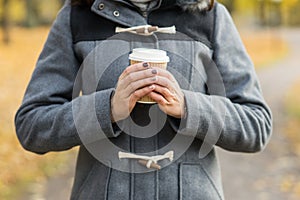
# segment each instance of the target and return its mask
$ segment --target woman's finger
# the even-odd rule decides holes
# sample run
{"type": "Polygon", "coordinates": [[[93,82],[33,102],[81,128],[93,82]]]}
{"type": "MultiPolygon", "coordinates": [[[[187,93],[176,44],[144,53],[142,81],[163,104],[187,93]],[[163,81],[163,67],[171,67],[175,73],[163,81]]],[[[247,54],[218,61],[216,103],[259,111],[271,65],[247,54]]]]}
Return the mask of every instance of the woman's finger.
{"type": "MultiPolygon", "coordinates": [[[[121,82],[124,88],[128,87],[128,85],[133,84],[136,82],[141,81],[139,80],[147,79],[147,78],[156,76],[157,72],[157,70],[155,69],[146,69],[148,70],[136,71],[138,72],[133,72],[125,77],[124,78],[121,82]]],[[[142,87],[145,85],[142,85],[137,88],[142,87]]]]}
{"type": "Polygon", "coordinates": [[[138,63],[128,66],[122,73],[119,78],[119,80],[121,80],[125,78],[127,76],[133,72],[141,71],[149,68],[149,64],[146,62],[142,62],[144,63],[138,63]]]}
{"type": "Polygon", "coordinates": [[[135,91],[131,94],[131,99],[130,97],[131,102],[135,104],[139,99],[147,95],[152,92],[155,88],[155,86],[153,85],[139,89],[135,91]]]}
{"type": "Polygon", "coordinates": [[[175,98],[175,94],[174,90],[171,90],[165,87],[163,87],[159,85],[155,85],[154,93],[155,92],[160,94],[169,102],[170,102],[175,98]]]}
{"type": "Polygon", "coordinates": [[[171,87],[172,89],[174,84],[176,84],[167,78],[163,76],[159,76],[161,75],[159,73],[156,77],[157,80],[156,80],[155,84],[159,85],[163,87],[165,87],[171,90],[171,87]]]}
{"type": "MultiPolygon", "coordinates": [[[[166,105],[170,104],[162,95],[153,91],[154,92],[151,92],[147,95],[150,97],[156,102],[160,105],[166,105]]],[[[156,85],[155,88],[157,87],[156,85]]]]}
{"type": "Polygon", "coordinates": [[[157,79],[157,77],[155,76],[153,77],[147,78],[136,81],[129,83],[127,87],[125,88],[124,88],[123,92],[127,94],[126,98],[127,97],[129,96],[137,90],[141,88],[143,88],[151,85],[155,83],[156,83],[157,79]]]}
{"type": "Polygon", "coordinates": [[[164,77],[172,82],[177,82],[174,76],[167,70],[161,68],[153,67],[152,69],[158,70],[157,71],[158,76],[164,77]]]}

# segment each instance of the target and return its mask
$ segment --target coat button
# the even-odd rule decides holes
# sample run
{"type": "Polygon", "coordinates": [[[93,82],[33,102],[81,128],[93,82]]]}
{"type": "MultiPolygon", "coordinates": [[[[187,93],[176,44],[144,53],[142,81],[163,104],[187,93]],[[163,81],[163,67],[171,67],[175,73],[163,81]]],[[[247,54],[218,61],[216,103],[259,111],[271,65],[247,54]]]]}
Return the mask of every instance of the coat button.
{"type": "Polygon", "coordinates": [[[114,11],[113,14],[115,17],[119,17],[120,14],[119,11],[114,11]]]}
{"type": "Polygon", "coordinates": [[[100,9],[98,10],[103,10],[105,6],[103,3],[100,3],[98,7],[100,9]]]}

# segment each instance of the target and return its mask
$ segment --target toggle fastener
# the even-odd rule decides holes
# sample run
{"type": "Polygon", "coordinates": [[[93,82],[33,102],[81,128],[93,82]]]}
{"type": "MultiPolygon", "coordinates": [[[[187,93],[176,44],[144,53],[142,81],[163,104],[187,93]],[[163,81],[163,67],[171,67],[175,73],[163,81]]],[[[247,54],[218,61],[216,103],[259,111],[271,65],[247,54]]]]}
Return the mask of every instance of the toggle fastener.
{"type": "Polygon", "coordinates": [[[173,161],[174,157],[174,151],[170,151],[164,154],[165,155],[148,156],[136,155],[138,154],[122,152],[121,151],[117,153],[119,154],[118,155],[119,159],[125,159],[123,158],[132,159],[137,159],[139,163],[145,166],[149,169],[151,168],[156,169],[161,169],[161,166],[157,164],[158,161],[166,159],[169,159],[170,162],[173,161]]]}

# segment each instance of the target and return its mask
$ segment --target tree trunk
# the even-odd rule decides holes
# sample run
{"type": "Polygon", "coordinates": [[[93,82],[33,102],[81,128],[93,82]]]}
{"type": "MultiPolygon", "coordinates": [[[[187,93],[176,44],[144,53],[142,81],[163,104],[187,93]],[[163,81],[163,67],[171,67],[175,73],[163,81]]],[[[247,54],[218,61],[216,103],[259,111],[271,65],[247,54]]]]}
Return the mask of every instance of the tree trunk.
{"type": "Polygon", "coordinates": [[[32,0],[25,0],[26,12],[25,25],[25,26],[29,27],[33,26],[33,20],[32,5],[32,0]]]}
{"type": "Polygon", "coordinates": [[[267,24],[266,11],[266,1],[264,0],[258,0],[258,11],[259,21],[262,26],[265,26],[267,24]]]}
{"type": "Polygon", "coordinates": [[[39,1],[37,0],[25,0],[26,8],[26,13],[25,26],[30,27],[32,27],[38,25],[40,21],[39,16],[39,12],[38,5],[39,1]]]}
{"type": "Polygon", "coordinates": [[[2,5],[3,5],[2,22],[1,24],[3,33],[3,41],[6,45],[7,44],[10,42],[9,31],[9,19],[8,12],[9,14],[8,9],[8,5],[9,1],[7,0],[3,0],[2,5]]]}

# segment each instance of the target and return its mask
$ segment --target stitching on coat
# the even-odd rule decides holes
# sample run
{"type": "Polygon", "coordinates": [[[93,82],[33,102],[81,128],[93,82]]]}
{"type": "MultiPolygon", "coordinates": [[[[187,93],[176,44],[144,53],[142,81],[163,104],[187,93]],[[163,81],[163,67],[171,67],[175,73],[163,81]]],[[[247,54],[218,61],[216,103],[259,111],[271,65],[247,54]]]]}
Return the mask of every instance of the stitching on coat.
{"type": "MultiPolygon", "coordinates": [[[[216,49],[215,45],[216,41],[215,40],[216,33],[215,29],[216,31],[216,27],[217,21],[216,23],[217,17],[216,15],[218,7],[218,2],[216,2],[216,5],[215,5],[213,10],[214,14],[214,18],[213,22],[214,21],[212,33],[211,32],[212,36],[212,42],[211,40],[212,45],[212,49],[215,53],[215,47],[216,49]]],[[[214,59],[214,55],[213,53],[213,57],[214,59]]]]}
{"type": "Polygon", "coordinates": [[[107,161],[109,166],[108,167],[108,173],[105,186],[106,187],[105,196],[104,194],[105,200],[108,200],[109,192],[109,187],[112,171],[112,165],[110,161],[107,161]]]}
{"type": "MultiPolygon", "coordinates": [[[[135,179],[134,173],[130,173],[130,182],[129,186],[130,196],[130,200],[134,200],[134,187],[135,181],[134,177],[135,179]]],[[[130,148],[129,146],[130,152],[134,152],[134,137],[133,137],[129,135],[129,142],[130,148]]],[[[133,165],[132,162],[129,162],[130,168],[131,171],[133,169],[133,165]]],[[[131,125],[129,129],[130,131],[131,133],[131,125]]],[[[132,43],[129,44],[132,46],[132,43]]]]}
{"type": "MultiPolygon", "coordinates": [[[[155,170],[156,185],[155,192],[156,190],[156,200],[159,200],[159,170],[157,170],[156,172],[155,170]]],[[[159,138],[158,140],[159,134],[156,134],[155,139],[155,151],[157,151],[159,147],[159,138]]]]}
{"type": "Polygon", "coordinates": [[[95,172],[96,164],[97,164],[96,161],[93,163],[93,165],[90,171],[84,180],[80,187],[76,196],[75,195],[75,199],[79,199],[79,198],[82,193],[84,188],[86,188],[87,184],[87,182],[94,173],[95,172]]]}
{"type": "Polygon", "coordinates": [[[179,179],[180,185],[180,198],[178,199],[183,200],[182,197],[182,177],[181,179],[183,165],[198,166],[199,166],[206,176],[212,186],[216,192],[220,200],[222,200],[222,197],[219,192],[215,185],[210,176],[205,169],[201,164],[202,163],[187,162],[184,162],[180,163],[180,172],[179,176],[180,180],[179,179]]]}
{"type": "Polygon", "coordinates": [[[180,163],[179,166],[178,181],[178,188],[179,190],[178,195],[178,199],[181,200],[182,200],[182,177],[181,179],[182,173],[182,167],[183,163],[180,163]]]}
{"type": "Polygon", "coordinates": [[[201,169],[203,170],[210,182],[213,187],[217,193],[220,199],[221,200],[222,200],[222,198],[219,192],[211,178],[203,166],[200,164],[201,169]]]}
{"type": "Polygon", "coordinates": [[[192,47],[191,52],[192,50],[191,55],[191,60],[192,64],[191,62],[192,66],[190,67],[189,74],[189,82],[190,86],[189,90],[192,90],[192,82],[194,70],[197,70],[195,69],[194,68],[196,62],[195,61],[195,55],[196,57],[195,52],[195,44],[194,40],[191,44],[192,47]]]}
{"type": "MultiPolygon", "coordinates": [[[[77,195],[76,194],[75,199],[80,199],[80,196],[85,188],[88,186],[87,183],[90,180],[91,176],[92,178],[97,171],[96,168],[101,164],[96,161],[95,161],[90,171],[84,180],[80,187],[78,191],[79,191],[77,195]]],[[[110,167],[107,167],[108,171],[107,173],[107,177],[105,187],[106,187],[104,195],[104,199],[106,200],[108,199],[109,185],[111,177],[112,170],[111,169],[111,162],[108,160],[106,160],[108,166],[110,167]]]]}

